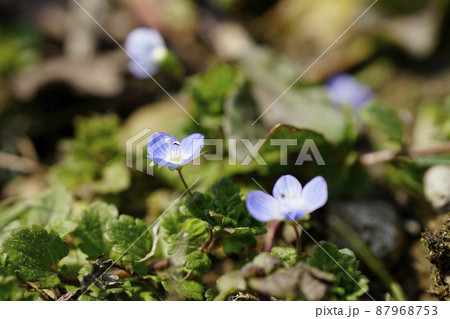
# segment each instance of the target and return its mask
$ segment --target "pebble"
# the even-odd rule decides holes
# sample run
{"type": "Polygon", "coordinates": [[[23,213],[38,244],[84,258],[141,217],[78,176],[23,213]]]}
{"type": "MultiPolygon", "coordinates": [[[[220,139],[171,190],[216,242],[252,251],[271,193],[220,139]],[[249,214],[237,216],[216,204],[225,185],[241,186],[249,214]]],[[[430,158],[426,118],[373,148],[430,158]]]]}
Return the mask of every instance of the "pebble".
{"type": "Polygon", "coordinates": [[[447,213],[450,212],[450,165],[436,165],[427,170],[424,177],[424,192],[427,199],[435,209],[443,213],[447,213]]]}
{"type": "Polygon", "coordinates": [[[347,247],[351,248],[351,244],[346,242],[333,228],[333,216],[337,216],[349,226],[358,234],[360,239],[366,243],[376,257],[394,263],[400,255],[399,252],[402,247],[404,240],[404,234],[401,228],[401,223],[396,211],[392,205],[384,201],[378,200],[365,200],[367,201],[347,202],[341,201],[330,204],[330,212],[328,216],[328,220],[331,227],[331,236],[330,241],[338,245],[339,248],[347,247]]]}

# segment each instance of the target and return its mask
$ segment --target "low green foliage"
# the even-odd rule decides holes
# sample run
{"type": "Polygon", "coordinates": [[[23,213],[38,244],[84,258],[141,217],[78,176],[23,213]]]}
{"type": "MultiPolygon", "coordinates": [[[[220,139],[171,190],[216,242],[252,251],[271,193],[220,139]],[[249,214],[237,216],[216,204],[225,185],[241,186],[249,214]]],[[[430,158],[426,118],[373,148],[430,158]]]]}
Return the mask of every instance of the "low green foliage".
{"type": "Polygon", "coordinates": [[[151,234],[148,230],[150,229],[142,220],[133,218],[133,217],[126,215],[122,215],[117,219],[111,220],[107,222],[105,237],[109,242],[113,243],[112,251],[120,256],[126,261],[135,262],[140,260],[146,256],[150,251],[152,247],[152,241],[151,234]]]}
{"type": "Polygon", "coordinates": [[[347,248],[339,250],[334,244],[327,242],[323,242],[318,246],[314,246],[312,252],[312,256],[304,255],[303,258],[307,264],[328,273],[334,274],[335,276],[334,284],[328,293],[328,298],[331,300],[355,300],[366,292],[368,291],[368,280],[358,269],[359,263],[354,254],[351,250],[347,248]]]}
{"type": "Polygon", "coordinates": [[[232,183],[229,179],[223,178],[211,187],[213,196],[203,194],[199,193],[195,193],[193,198],[186,198],[186,206],[188,210],[193,216],[202,220],[209,224],[214,235],[223,237],[225,252],[229,254],[238,253],[242,252],[247,246],[253,246],[256,242],[253,236],[262,235],[265,231],[262,223],[256,221],[249,215],[245,207],[245,203],[240,194],[240,188],[232,183]]]}
{"type": "Polygon", "coordinates": [[[117,218],[118,212],[114,206],[101,202],[95,202],[82,212],[81,219],[79,222],[76,232],[77,237],[80,239],[79,248],[87,255],[90,260],[94,260],[101,255],[109,256],[112,248],[112,243],[106,240],[105,235],[107,230],[106,226],[108,222],[117,218]]]}
{"type": "Polygon", "coordinates": [[[79,118],[75,125],[75,135],[74,139],[62,141],[60,148],[64,156],[63,161],[52,167],[50,174],[53,181],[57,183],[62,184],[82,196],[88,196],[94,193],[106,194],[119,192],[128,188],[130,183],[130,173],[127,167],[123,165],[124,155],[116,138],[118,132],[120,127],[118,117],[112,116],[95,116],[91,118],[79,118]]]}
{"type": "Polygon", "coordinates": [[[60,260],[68,254],[69,250],[67,243],[63,241],[55,231],[46,229],[39,226],[35,225],[28,228],[24,228],[14,231],[3,244],[3,250],[8,256],[9,262],[13,263],[13,267],[19,271],[18,274],[23,280],[35,282],[40,282],[40,285],[47,285],[54,286],[59,283],[56,275],[58,271],[58,264],[60,260]]]}

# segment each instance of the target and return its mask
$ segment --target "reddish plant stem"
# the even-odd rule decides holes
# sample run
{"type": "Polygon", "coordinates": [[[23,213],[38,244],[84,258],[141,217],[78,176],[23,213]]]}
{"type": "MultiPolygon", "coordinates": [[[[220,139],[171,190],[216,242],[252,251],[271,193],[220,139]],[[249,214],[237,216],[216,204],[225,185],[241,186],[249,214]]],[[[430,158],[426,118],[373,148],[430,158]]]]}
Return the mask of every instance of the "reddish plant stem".
{"type": "Polygon", "coordinates": [[[275,238],[277,231],[281,224],[281,222],[279,221],[273,221],[270,225],[268,229],[268,234],[267,232],[266,239],[264,249],[265,252],[269,252],[272,248],[273,247],[275,242],[275,238]]]}
{"type": "Polygon", "coordinates": [[[193,197],[193,195],[183,176],[181,172],[181,169],[177,169],[179,175],[182,182],[188,193],[190,197],[193,197]]]}

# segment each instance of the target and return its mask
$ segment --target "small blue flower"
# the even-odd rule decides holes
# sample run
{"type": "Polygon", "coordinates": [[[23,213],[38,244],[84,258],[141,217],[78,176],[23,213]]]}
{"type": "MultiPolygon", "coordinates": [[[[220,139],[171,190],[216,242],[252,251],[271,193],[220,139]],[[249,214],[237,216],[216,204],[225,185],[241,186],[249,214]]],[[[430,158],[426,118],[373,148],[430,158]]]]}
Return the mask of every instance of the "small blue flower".
{"type": "Polygon", "coordinates": [[[246,206],[252,217],[259,221],[264,222],[275,220],[282,220],[295,221],[312,212],[322,207],[326,203],[328,196],[327,184],[324,178],[320,176],[315,177],[303,187],[298,180],[291,175],[284,175],[279,178],[273,189],[273,197],[262,191],[252,191],[247,195],[246,202],[246,206]]]}
{"type": "Polygon", "coordinates": [[[155,29],[141,27],[134,30],[127,36],[125,43],[125,49],[130,57],[128,68],[131,74],[138,78],[146,78],[150,75],[152,76],[158,71],[159,63],[163,58],[167,52],[166,46],[163,38],[159,32],[155,29]]]}
{"type": "Polygon", "coordinates": [[[204,136],[201,134],[193,134],[187,137],[180,142],[173,136],[167,133],[157,132],[152,135],[147,145],[147,157],[154,161],[156,164],[174,169],[178,168],[192,161],[201,155],[201,151],[204,145],[204,136]]]}
{"type": "Polygon", "coordinates": [[[356,110],[359,110],[369,103],[374,98],[373,93],[369,87],[363,84],[356,79],[352,76],[348,74],[341,74],[331,78],[327,82],[327,89],[328,95],[331,101],[335,104],[340,106],[344,105],[349,104],[354,106],[356,110]]]}

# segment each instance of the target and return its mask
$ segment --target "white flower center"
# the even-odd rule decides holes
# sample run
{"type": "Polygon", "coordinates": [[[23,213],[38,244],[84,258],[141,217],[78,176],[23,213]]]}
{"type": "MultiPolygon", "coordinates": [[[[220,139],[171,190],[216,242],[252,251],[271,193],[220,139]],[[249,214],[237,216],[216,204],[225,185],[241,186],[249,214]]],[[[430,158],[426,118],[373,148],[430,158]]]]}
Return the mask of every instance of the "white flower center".
{"type": "Polygon", "coordinates": [[[171,142],[170,138],[165,139],[165,143],[170,144],[168,150],[166,154],[165,161],[177,164],[180,164],[185,160],[182,155],[180,144],[178,141],[171,142]]]}

